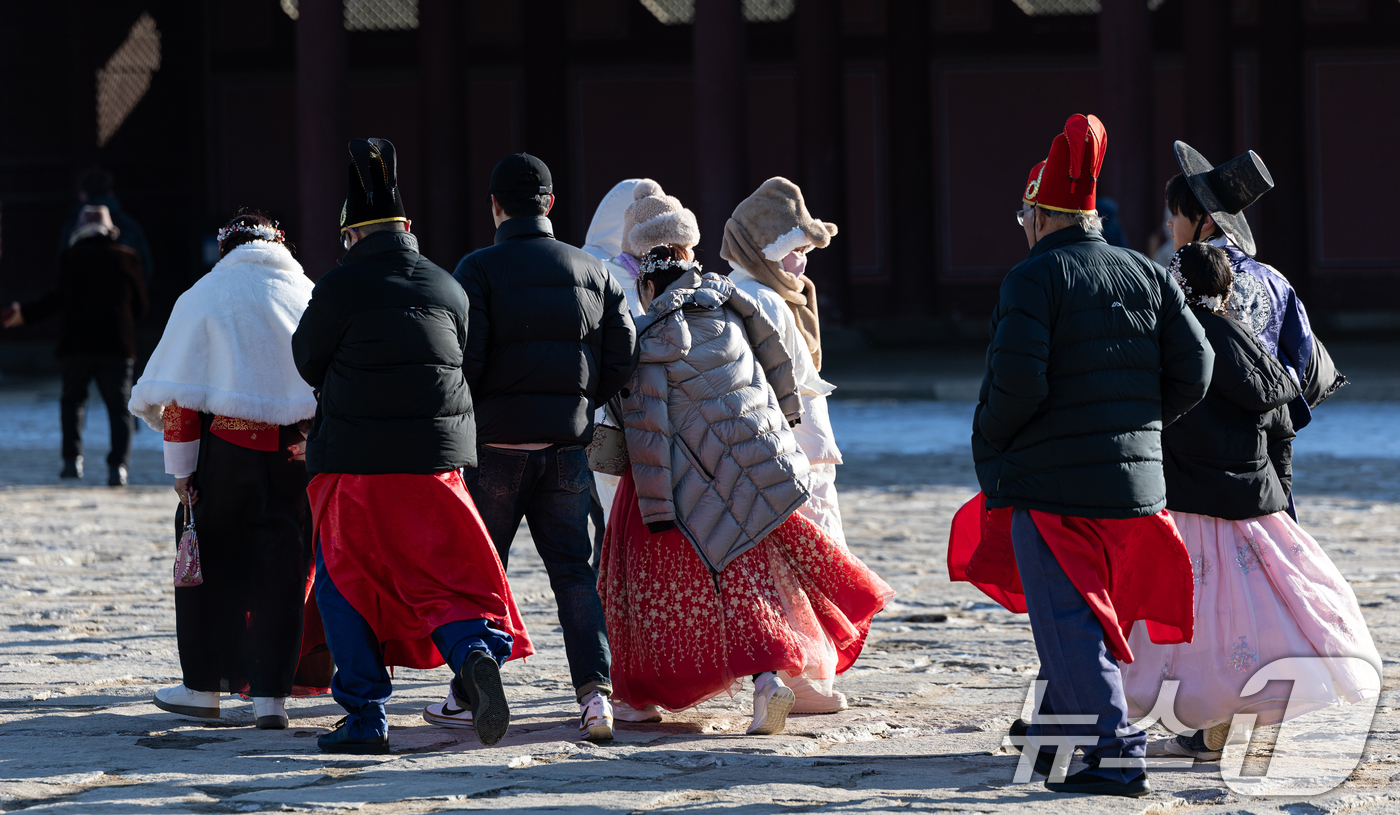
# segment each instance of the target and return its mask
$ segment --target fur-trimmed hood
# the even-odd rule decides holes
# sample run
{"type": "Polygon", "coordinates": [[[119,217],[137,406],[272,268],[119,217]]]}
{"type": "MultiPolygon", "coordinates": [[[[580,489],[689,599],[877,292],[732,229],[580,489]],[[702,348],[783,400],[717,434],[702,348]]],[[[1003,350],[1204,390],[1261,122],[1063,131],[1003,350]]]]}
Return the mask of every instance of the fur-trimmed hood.
{"type": "Polygon", "coordinates": [[[838,233],[837,225],[813,218],[808,212],[800,189],[792,182],[780,176],[767,180],[752,194],[738,205],[726,225],[720,256],[775,292],[788,303],[817,370],[821,369],[820,325],[815,285],[810,277],[793,275],[783,269],[781,262],[786,255],[805,246],[824,249],[838,233]]]}
{"type": "Polygon", "coordinates": [[[235,248],[178,299],[160,341],[132,393],[128,409],[157,431],[163,430],[162,408],[172,403],[188,409],[286,426],[315,416],[316,403],[312,391],[298,373],[292,358],[291,340],[314,287],[284,244],[255,240],[235,248]]]}

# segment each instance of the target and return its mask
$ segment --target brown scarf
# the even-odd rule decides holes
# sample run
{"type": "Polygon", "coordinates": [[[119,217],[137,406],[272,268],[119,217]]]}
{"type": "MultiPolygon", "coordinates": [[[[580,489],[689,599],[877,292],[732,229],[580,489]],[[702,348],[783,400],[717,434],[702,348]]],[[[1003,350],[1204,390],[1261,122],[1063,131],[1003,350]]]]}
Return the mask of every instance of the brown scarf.
{"type": "Polygon", "coordinates": [[[821,371],[820,327],[815,286],[810,277],[793,275],[782,269],[780,264],[767,260],[742,225],[730,217],[726,225],[721,252],[722,258],[736,264],[751,274],[754,278],[780,295],[792,311],[799,331],[806,343],[816,370],[821,371]]]}

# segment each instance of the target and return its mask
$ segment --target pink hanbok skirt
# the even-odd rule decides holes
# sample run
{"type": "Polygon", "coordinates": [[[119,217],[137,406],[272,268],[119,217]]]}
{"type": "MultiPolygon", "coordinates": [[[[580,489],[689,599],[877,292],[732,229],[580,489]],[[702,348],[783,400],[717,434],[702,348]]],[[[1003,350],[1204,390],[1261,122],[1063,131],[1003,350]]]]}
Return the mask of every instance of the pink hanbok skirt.
{"type": "Polygon", "coordinates": [[[1350,585],[1312,537],[1284,512],[1241,521],[1230,521],[1189,513],[1171,512],[1191,557],[1195,583],[1195,634],[1193,642],[1161,646],[1152,642],[1139,622],[1128,639],[1136,661],[1120,666],[1130,714],[1135,718],[1154,711],[1164,679],[1178,679],[1174,710],[1177,720],[1188,727],[1203,728],[1231,720],[1235,713],[1255,713],[1257,726],[1281,723],[1292,696],[1290,717],[1335,704],[1359,702],[1379,694],[1381,661],[1350,585]],[[1347,660],[1322,660],[1294,663],[1294,683],[1271,681],[1260,692],[1241,698],[1246,683],[1257,670],[1287,657],[1358,657],[1375,668],[1347,660]]]}

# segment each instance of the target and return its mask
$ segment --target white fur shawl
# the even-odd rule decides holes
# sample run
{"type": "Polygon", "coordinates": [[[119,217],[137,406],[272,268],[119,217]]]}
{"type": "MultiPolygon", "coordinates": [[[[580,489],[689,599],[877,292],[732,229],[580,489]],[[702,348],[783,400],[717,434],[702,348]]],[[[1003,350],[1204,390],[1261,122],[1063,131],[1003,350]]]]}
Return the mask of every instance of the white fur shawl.
{"type": "Polygon", "coordinates": [[[279,243],[255,241],[236,247],[177,300],[162,337],[133,391],[128,409],[157,431],[163,430],[162,409],[173,402],[184,408],[253,421],[289,425],[314,416],[316,406],[311,387],[299,376],[292,357],[291,338],[310,299],[313,285],[289,251],[279,243]]]}

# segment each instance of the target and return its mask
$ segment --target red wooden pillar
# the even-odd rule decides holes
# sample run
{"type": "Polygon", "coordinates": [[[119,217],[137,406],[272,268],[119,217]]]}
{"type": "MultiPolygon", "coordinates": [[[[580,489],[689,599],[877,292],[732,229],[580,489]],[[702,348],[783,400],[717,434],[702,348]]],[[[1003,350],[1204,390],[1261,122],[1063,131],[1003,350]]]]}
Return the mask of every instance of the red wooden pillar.
{"type": "Polygon", "coordinates": [[[700,200],[696,209],[702,235],[700,260],[714,271],[728,271],[720,256],[724,226],[736,206],[750,191],[747,186],[746,60],[744,22],[740,0],[704,0],[696,4],[693,32],[693,75],[698,171],[700,200]]]}
{"type": "Polygon", "coordinates": [[[348,102],[346,39],[343,24],[343,4],[338,0],[301,0],[296,28],[296,124],[300,234],[293,236],[304,269],[314,280],[330,270],[343,252],[339,242],[339,218],[346,192],[348,164],[346,110],[348,102]]]}
{"type": "MultiPolygon", "coordinates": [[[[845,116],[844,97],[845,81],[842,48],[842,4],[837,0],[802,0],[797,7],[795,24],[797,83],[799,89],[798,124],[800,183],[807,206],[814,217],[846,227],[846,205],[845,116]]],[[[849,236],[838,236],[827,249],[810,255],[810,271],[818,287],[820,304],[825,321],[845,324],[849,320],[850,292],[848,253],[849,236]]]]}
{"type": "Polygon", "coordinates": [[[423,173],[425,212],[409,213],[420,239],[422,251],[439,265],[450,271],[470,247],[470,216],[484,217],[488,204],[485,194],[475,196],[478,211],[466,211],[464,194],[465,154],[465,70],[462,4],[456,0],[420,0],[419,11],[420,69],[420,105],[422,125],[423,173]]]}
{"type": "Polygon", "coordinates": [[[1233,131],[1234,81],[1231,34],[1232,16],[1230,4],[1216,0],[1183,0],[1183,38],[1185,63],[1183,73],[1184,140],[1213,162],[1222,163],[1234,155],[1233,131]]]}
{"type": "Polygon", "coordinates": [[[1276,186],[1260,200],[1261,230],[1256,235],[1260,260],[1279,268],[1305,297],[1308,288],[1310,265],[1308,218],[1306,136],[1307,126],[1304,95],[1304,33],[1302,0],[1271,0],[1259,4],[1258,70],[1260,99],[1259,144],[1255,148],[1268,167],[1276,186]]]}
{"type": "Polygon", "coordinates": [[[1145,251],[1147,238],[1160,222],[1162,196],[1152,189],[1152,47],[1149,10],[1144,0],[1103,0],[1099,21],[1100,116],[1108,132],[1108,148],[1099,186],[1099,197],[1113,197],[1119,203],[1119,217],[1130,247],[1145,251]]]}

